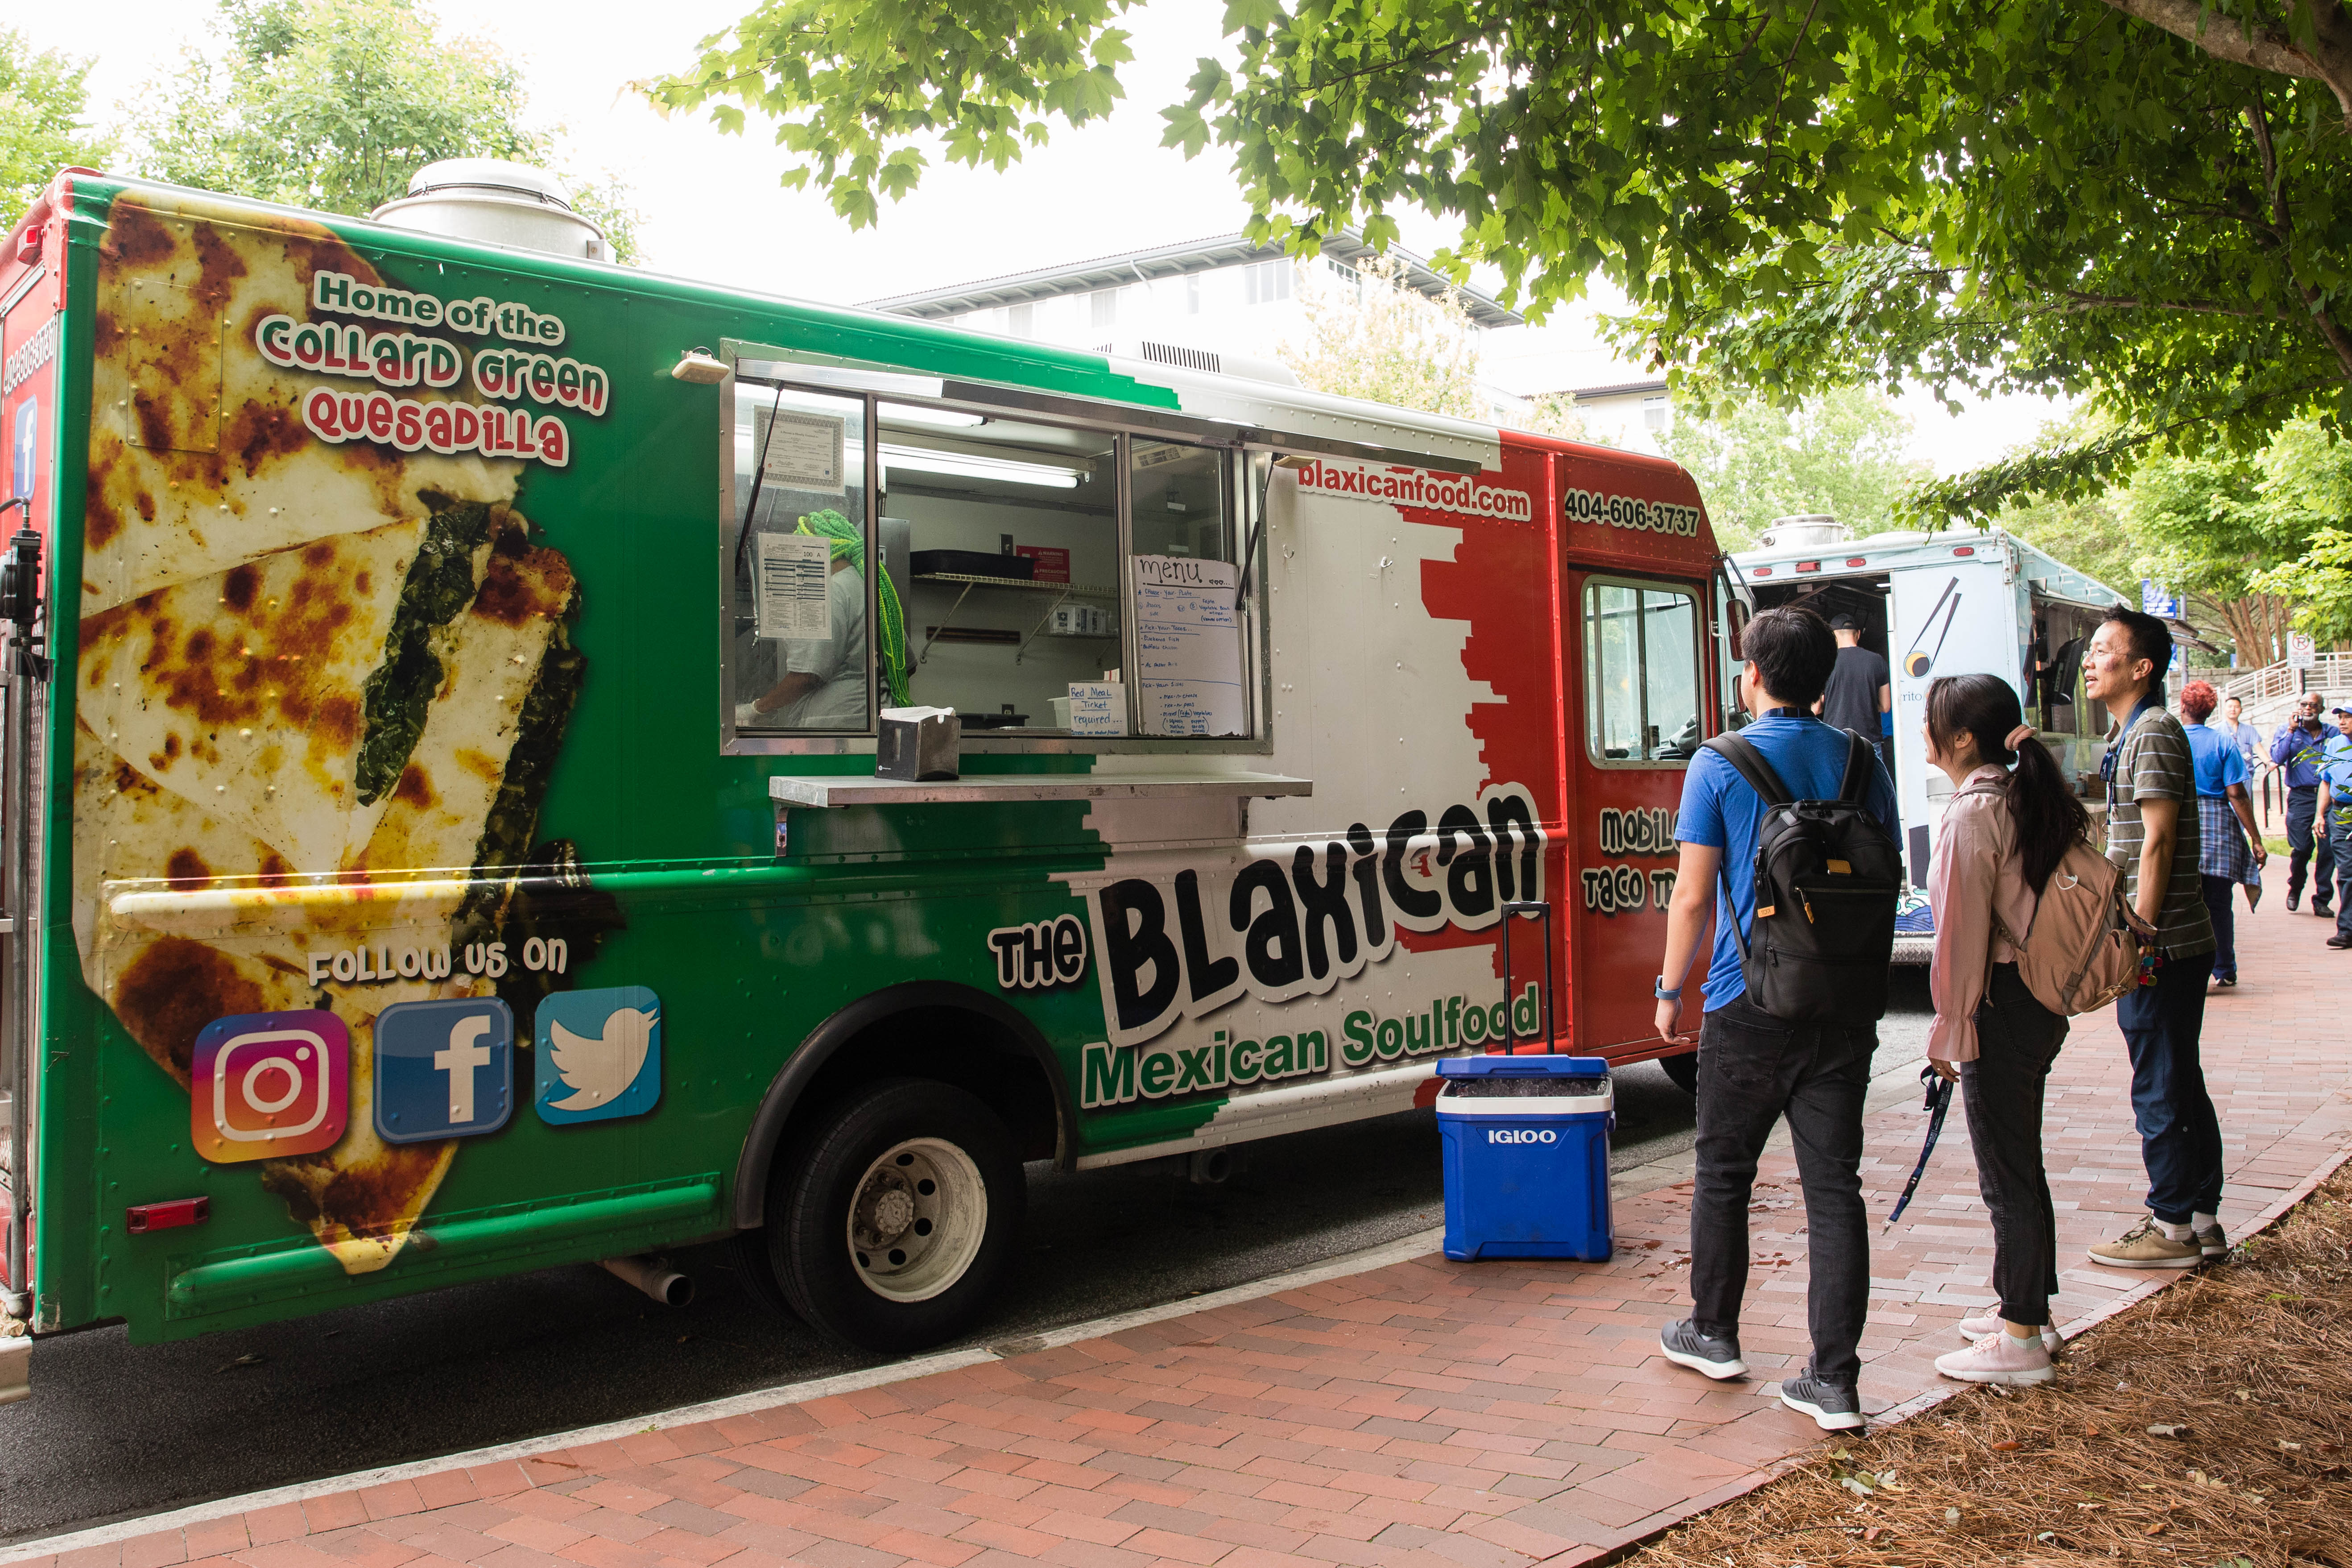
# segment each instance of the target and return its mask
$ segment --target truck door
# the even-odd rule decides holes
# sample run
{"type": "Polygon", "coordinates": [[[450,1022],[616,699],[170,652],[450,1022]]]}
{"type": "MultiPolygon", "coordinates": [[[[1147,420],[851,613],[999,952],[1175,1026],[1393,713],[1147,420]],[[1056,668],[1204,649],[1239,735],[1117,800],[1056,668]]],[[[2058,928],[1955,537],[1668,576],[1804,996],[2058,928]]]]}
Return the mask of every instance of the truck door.
{"type": "Polygon", "coordinates": [[[1580,981],[1574,991],[1578,1050],[1614,1053],[1612,1047],[1654,1045],[1652,977],[1659,963],[1678,852],[1673,826],[1689,760],[1717,726],[1707,720],[1711,694],[1703,584],[1597,570],[1569,574],[1574,661],[1580,701],[1570,710],[1580,720],[1566,740],[1577,782],[1572,855],[1563,885],[1580,981]]]}

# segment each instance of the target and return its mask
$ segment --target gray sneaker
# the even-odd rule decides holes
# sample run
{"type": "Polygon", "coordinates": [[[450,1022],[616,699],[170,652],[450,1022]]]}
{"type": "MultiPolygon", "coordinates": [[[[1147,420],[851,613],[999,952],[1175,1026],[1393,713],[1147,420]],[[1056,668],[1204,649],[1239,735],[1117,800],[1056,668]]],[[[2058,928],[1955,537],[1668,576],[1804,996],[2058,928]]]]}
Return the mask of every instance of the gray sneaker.
{"type": "Polygon", "coordinates": [[[1866,1424],[1855,1388],[1840,1388],[1819,1379],[1809,1370],[1801,1375],[1783,1381],[1779,1399],[1786,1407],[1811,1417],[1820,1428],[1832,1431],[1861,1428],[1866,1424]]]}
{"type": "Polygon", "coordinates": [[[1660,1333],[1661,1352],[1670,1362],[1699,1372],[1711,1378],[1720,1380],[1742,1376],[1747,1369],[1735,1335],[1707,1335],[1697,1329],[1692,1320],[1685,1319],[1668,1323],[1660,1333]]]}
{"type": "Polygon", "coordinates": [[[2203,1257],[2210,1259],[2228,1257],[2231,1245],[2223,1227],[2218,1220],[2210,1227],[2194,1228],[2192,1221],[2192,1238],[2200,1245],[2203,1257]]]}

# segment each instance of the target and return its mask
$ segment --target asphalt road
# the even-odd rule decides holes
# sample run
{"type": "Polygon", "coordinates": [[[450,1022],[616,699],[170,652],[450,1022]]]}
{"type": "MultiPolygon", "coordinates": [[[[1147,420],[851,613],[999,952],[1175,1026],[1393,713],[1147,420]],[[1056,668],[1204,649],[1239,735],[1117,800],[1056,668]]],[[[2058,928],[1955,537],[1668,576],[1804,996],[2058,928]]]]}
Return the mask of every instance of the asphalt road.
{"type": "MultiPolygon", "coordinates": [[[[691,1307],[664,1310],[593,1267],[558,1268],[180,1343],[132,1348],[118,1327],[43,1341],[34,1348],[32,1399],[0,1409],[0,1543],[234,1495],[499,1444],[878,1364],[884,1358],[845,1349],[758,1305],[740,1283],[730,1248],[713,1246],[674,1258],[700,1288],[691,1307]]],[[[1223,1185],[1197,1187],[1166,1162],[1070,1176],[1031,1166],[1027,1265],[971,1342],[992,1343],[1234,1286],[1423,1230],[1443,1222],[1438,1144],[1433,1112],[1418,1111],[1255,1143],[1223,1185]]],[[[1612,1162],[1620,1170],[1689,1148],[1692,1102],[1652,1064],[1616,1074],[1619,1124],[1612,1162]]],[[[1882,1034],[1881,1067],[1915,1056],[1925,1029],[1924,986],[1907,979],[1882,1034]]]]}

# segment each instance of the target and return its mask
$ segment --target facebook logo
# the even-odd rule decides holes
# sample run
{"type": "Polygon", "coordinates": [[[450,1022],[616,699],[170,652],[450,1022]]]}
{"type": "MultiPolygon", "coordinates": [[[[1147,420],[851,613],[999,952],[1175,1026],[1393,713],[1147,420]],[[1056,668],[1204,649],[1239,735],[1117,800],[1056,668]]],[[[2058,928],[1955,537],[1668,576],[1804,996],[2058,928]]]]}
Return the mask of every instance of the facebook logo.
{"type": "Polygon", "coordinates": [[[511,1111],[514,1027],[511,1013],[504,1002],[491,996],[397,1004],[384,1008],[375,1019],[373,1119],[378,1134],[388,1144],[484,1134],[503,1128],[511,1111]]]}

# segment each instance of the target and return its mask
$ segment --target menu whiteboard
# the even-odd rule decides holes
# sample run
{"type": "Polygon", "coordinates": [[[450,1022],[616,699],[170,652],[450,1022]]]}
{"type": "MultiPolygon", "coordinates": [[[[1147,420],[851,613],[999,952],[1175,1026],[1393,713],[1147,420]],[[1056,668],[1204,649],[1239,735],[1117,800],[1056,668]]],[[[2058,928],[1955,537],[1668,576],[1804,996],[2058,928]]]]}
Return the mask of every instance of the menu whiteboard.
{"type": "Polygon", "coordinates": [[[1228,736],[1246,734],[1248,722],[1237,612],[1237,567],[1226,563],[1154,555],[1133,557],[1138,686],[1141,733],[1175,736],[1228,736]]]}

